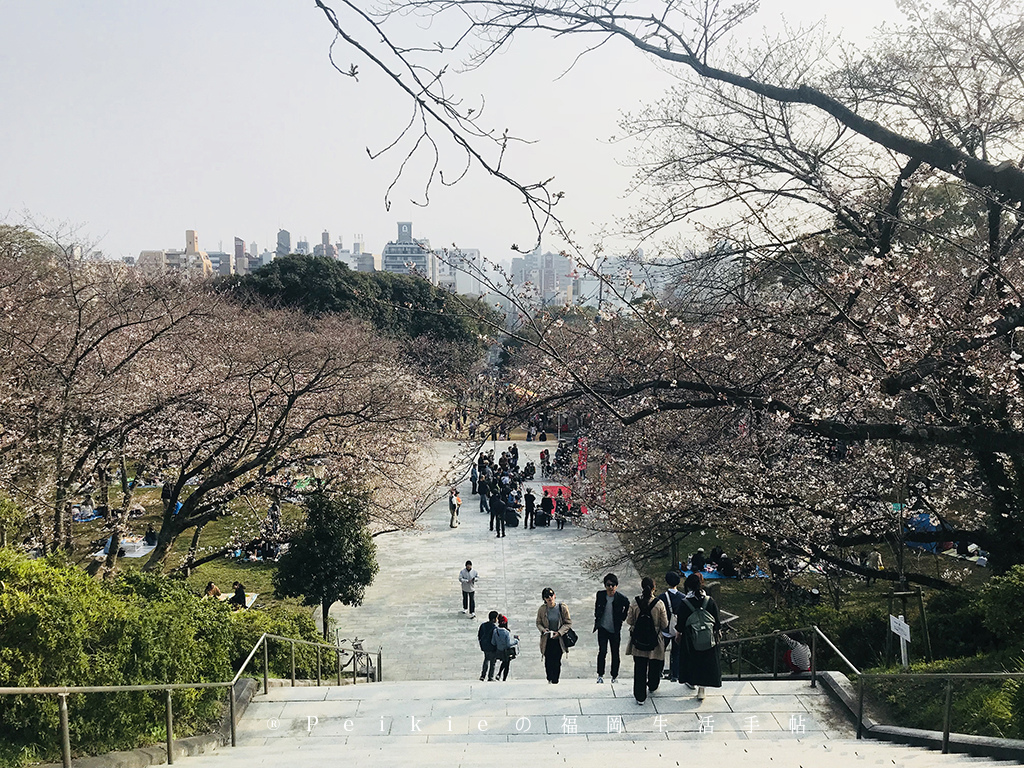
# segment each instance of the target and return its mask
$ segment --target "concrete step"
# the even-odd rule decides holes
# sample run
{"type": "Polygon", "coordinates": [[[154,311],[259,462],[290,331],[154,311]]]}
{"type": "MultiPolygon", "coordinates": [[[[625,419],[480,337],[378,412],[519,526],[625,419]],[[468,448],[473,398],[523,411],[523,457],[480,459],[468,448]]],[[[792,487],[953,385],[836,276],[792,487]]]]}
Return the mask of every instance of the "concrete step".
{"type": "Polygon", "coordinates": [[[590,736],[550,737],[532,741],[503,741],[490,737],[468,741],[370,744],[365,740],[343,744],[336,740],[310,740],[302,744],[238,747],[195,758],[196,768],[246,768],[258,766],[290,766],[343,765],[361,767],[391,765],[415,768],[478,768],[482,764],[501,764],[511,766],[555,765],[585,768],[619,768],[640,762],[646,768],[715,764],[788,768],[837,768],[875,766],[904,766],[908,768],[971,765],[986,768],[1004,765],[997,762],[869,741],[833,740],[828,741],[763,739],[757,740],[730,739],[711,741],[688,740],[683,744],[667,739],[659,741],[607,740],[590,736]]]}
{"type": "Polygon", "coordinates": [[[688,766],[696,761],[789,768],[837,768],[875,766],[995,766],[1001,763],[869,740],[856,741],[852,728],[821,687],[811,688],[806,680],[728,681],[699,701],[687,687],[665,682],[641,707],[633,700],[631,679],[598,685],[592,680],[562,680],[556,687],[543,680],[516,680],[503,683],[455,681],[395,682],[353,686],[310,688],[276,687],[254,699],[237,729],[239,747],[195,758],[197,768],[252,768],[263,765],[285,768],[321,765],[372,766],[393,765],[414,768],[474,768],[497,761],[512,766],[558,765],[591,768],[619,768],[641,759],[644,768],[688,766]]]}

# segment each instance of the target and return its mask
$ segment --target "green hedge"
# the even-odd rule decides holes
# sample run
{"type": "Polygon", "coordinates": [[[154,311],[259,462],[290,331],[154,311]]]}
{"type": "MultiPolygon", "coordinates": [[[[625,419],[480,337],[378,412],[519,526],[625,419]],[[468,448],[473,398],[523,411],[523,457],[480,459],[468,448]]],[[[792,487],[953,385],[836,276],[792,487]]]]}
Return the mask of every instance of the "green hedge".
{"type": "MultiPolygon", "coordinates": [[[[308,615],[298,616],[282,611],[233,613],[225,603],[201,599],[181,583],[161,576],[129,572],[110,582],[96,582],[81,569],[55,558],[30,560],[10,549],[0,549],[0,686],[69,686],[228,681],[263,632],[317,640],[316,627],[308,615]]],[[[156,742],[163,738],[164,693],[79,694],[68,698],[73,752],[94,754],[156,742]]],[[[0,766],[12,766],[31,761],[59,759],[58,708],[56,696],[0,696],[0,766]]],[[[175,733],[183,736],[208,728],[217,717],[226,692],[219,690],[174,692],[175,733]]],[[[271,674],[287,676],[290,664],[287,648],[272,647],[271,674]]],[[[315,672],[315,665],[305,661],[300,670],[315,672]]],[[[261,653],[251,670],[262,671],[261,653]]]]}
{"type": "MultiPolygon", "coordinates": [[[[950,726],[952,732],[1016,739],[1024,738],[1024,685],[1012,680],[991,682],[966,680],[953,682],[950,726]]],[[[867,682],[868,697],[884,706],[886,722],[894,725],[938,731],[943,730],[943,710],[945,698],[945,683],[941,681],[884,680],[867,682]]],[[[942,660],[932,663],[911,664],[910,671],[916,673],[962,673],[1003,671],[1024,672],[1024,659],[1001,652],[960,659],[942,660]]]]}

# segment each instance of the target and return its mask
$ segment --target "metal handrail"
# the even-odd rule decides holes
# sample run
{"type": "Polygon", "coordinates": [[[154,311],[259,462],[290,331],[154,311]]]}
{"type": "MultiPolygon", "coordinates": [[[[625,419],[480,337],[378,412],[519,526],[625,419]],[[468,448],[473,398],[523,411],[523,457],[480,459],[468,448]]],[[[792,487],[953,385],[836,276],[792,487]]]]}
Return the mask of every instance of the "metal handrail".
{"type": "Polygon", "coordinates": [[[720,641],[719,646],[738,645],[738,666],[737,679],[742,679],[742,643],[751,641],[774,638],[775,646],[773,657],[773,676],[778,678],[778,643],[780,635],[798,631],[811,633],[811,686],[816,688],[817,670],[817,638],[821,638],[843,663],[857,676],[858,688],[857,739],[863,739],[864,721],[865,680],[877,680],[884,679],[946,681],[943,717],[942,754],[948,754],[950,733],[950,716],[952,697],[952,683],[956,680],[983,679],[1024,679],[1024,672],[1015,673],[1001,672],[979,673],[872,673],[862,672],[842,654],[828,636],[816,624],[807,627],[803,627],[754,636],[720,641]]]}
{"type": "MultiPolygon", "coordinates": [[[[165,691],[165,718],[167,763],[173,765],[173,713],[171,693],[175,690],[228,688],[230,732],[231,747],[237,747],[235,715],[235,696],[234,687],[258,651],[263,647],[263,693],[268,693],[269,679],[268,639],[291,643],[291,685],[295,687],[295,644],[317,647],[317,686],[321,684],[321,663],[322,649],[326,648],[337,655],[337,681],[341,686],[341,652],[367,656],[368,661],[366,668],[366,680],[370,681],[373,652],[271,634],[263,633],[230,682],[141,684],[133,685],[1,687],[0,695],[58,695],[63,768],[71,768],[70,732],[67,697],[72,694],[165,691]]],[[[376,680],[381,681],[380,665],[382,660],[382,645],[377,652],[376,680]]],[[[353,663],[353,685],[356,681],[357,665],[353,663]]]]}
{"type": "Polygon", "coordinates": [[[773,678],[778,678],[778,644],[781,635],[796,632],[805,632],[811,634],[811,670],[811,687],[817,687],[817,640],[819,636],[847,667],[856,675],[861,675],[860,671],[838,649],[828,636],[816,625],[811,625],[806,627],[802,627],[753,636],[720,641],[719,646],[737,645],[737,679],[742,679],[742,644],[746,642],[764,639],[773,639],[775,644],[773,651],[773,678]]]}
{"type": "Polygon", "coordinates": [[[861,739],[864,728],[864,706],[865,686],[864,681],[869,679],[924,680],[938,681],[945,680],[946,684],[943,711],[943,721],[942,754],[948,754],[949,750],[950,728],[950,716],[952,697],[952,682],[956,680],[977,679],[1024,679],[1024,673],[1003,673],[863,673],[858,676],[858,694],[857,739],[861,739]]]}

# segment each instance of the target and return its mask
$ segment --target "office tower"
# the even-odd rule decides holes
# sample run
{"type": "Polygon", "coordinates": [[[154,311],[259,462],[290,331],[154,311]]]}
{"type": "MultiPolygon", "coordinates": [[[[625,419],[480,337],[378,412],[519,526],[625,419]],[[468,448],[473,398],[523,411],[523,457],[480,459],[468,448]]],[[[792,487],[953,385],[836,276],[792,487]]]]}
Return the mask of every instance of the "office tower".
{"type": "Polygon", "coordinates": [[[401,274],[414,274],[429,280],[436,286],[438,279],[436,257],[430,249],[429,241],[425,239],[416,240],[412,237],[412,222],[398,222],[398,240],[387,243],[382,254],[382,267],[383,271],[401,274]]]}
{"type": "Polygon", "coordinates": [[[291,236],[289,231],[281,229],[278,233],[277,238],[277,246],[275,252],[275,256],[278,258],[286,256],[292,252],[291,245],[291,236]]]}

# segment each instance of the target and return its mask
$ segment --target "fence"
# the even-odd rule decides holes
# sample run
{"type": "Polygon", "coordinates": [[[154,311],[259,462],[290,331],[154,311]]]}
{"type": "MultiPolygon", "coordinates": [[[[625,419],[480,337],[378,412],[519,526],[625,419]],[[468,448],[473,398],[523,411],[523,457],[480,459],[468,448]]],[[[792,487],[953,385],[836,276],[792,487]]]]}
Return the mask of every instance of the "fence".
{"type": "Polygon", "coordinates": [[[269,670],[268,645],[270,640],[290,643],[291,667],[291,685],[296,686],[295,645],[315,646],[317,659],[317,685],[321,685],[322,659],[325,648],[337,659],[337,684],[342,685],[342,655],[352,655],[352,684],[358,683],[357,671],[361,659],[368,683],[372,678],[381,681],[381,647],[375,654],[356,648],[348,648],[263,633],[231,681],[221,682],[96,686],[6,687],[0,687],[0,695],[54,695],[58,697],[62,762],[64,768],[71,768],[71,748],[68,705],[68,696],[76,694],[99,693],[116,693],[134,691],[165,692],[165,737],[168,764],[174,764],[172,691],[228,688],[230,735],[231,746],[236,747],[235,686],[262,646],[263,652],[263,692],[267,693],[269,686],[269,670]],[[377,656],[376,671],[374,676],[373,654],[377,656]]]}

